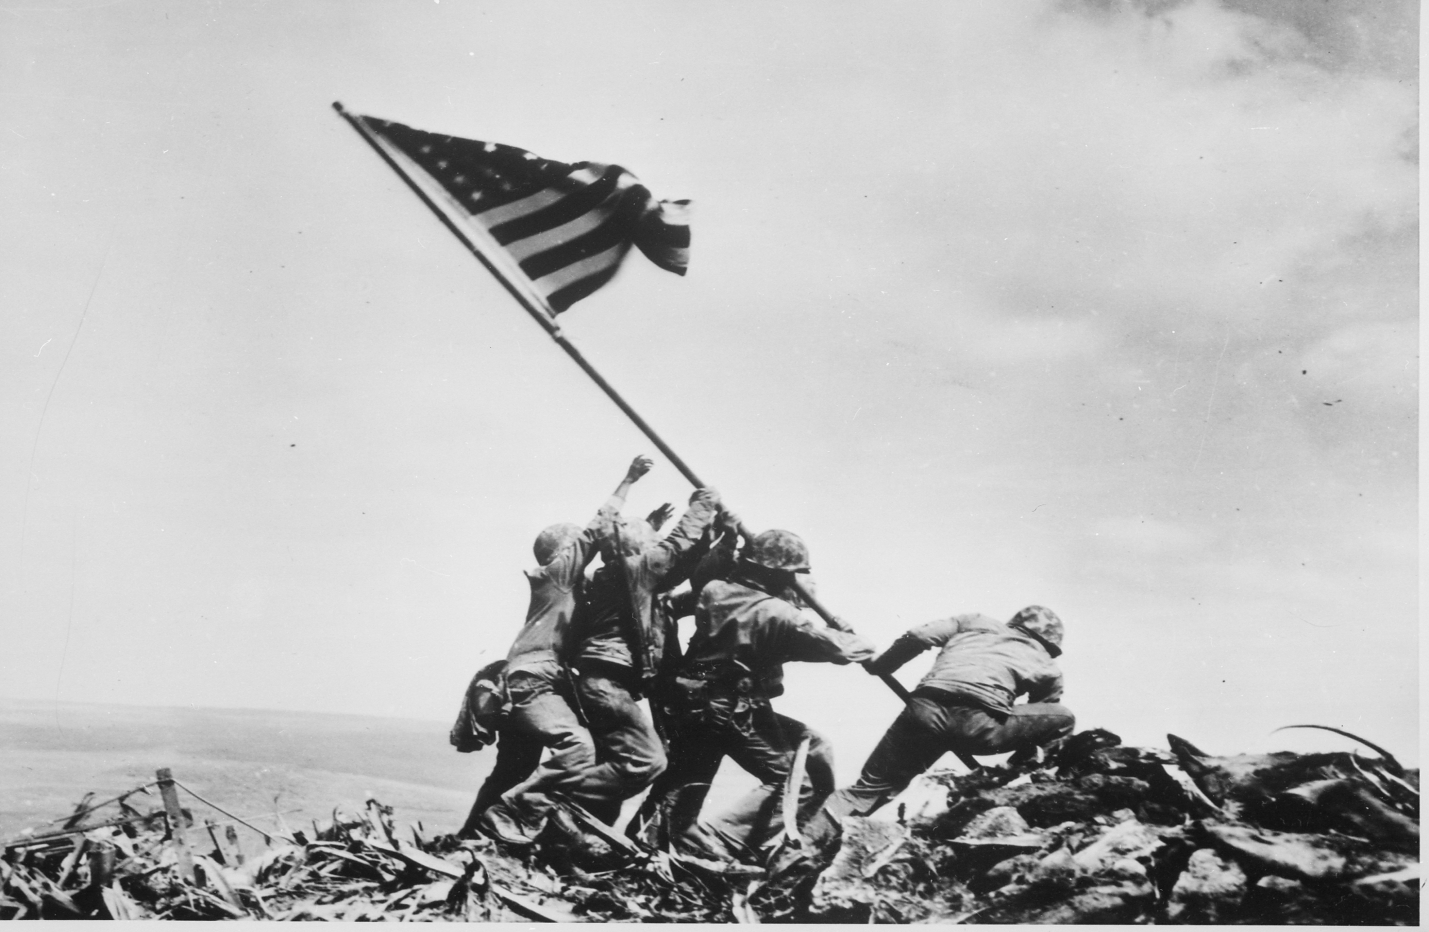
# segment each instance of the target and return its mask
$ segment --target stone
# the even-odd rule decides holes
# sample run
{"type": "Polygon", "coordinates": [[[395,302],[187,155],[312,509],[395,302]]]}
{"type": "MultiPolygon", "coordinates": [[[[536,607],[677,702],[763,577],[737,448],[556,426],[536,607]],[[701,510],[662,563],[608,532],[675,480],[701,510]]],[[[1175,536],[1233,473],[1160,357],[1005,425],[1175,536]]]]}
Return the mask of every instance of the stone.
{"type": "Polygon", "coordinates": [[[1315,881],[1339,879],[1347,873],[1348,862],[1345,856],[1329,847],[1322,836],[1257,829],[1243,825],[1207,824],[1206,831],[1220,849],[1238,860],[1249,864],[1261,871],[1299,879],[1315,881]]]}
{"type": "Polygon", "coordinates": [[[1219,924],[1229,921],[1239,908],[1247,887],[1247,877],[1237,864],[1224,859],[1212,849],[1202,848],[1192,854],[1187,867],[1173,887],[1166,914],[1171,921],[1181,923],[1219,924]]]}
{"type": "Polygon", "coordinates": [[[949,791],[947,786],[930,778],[926,775],[920,775],[896,798],[896,807],[884,807],[893,809],[897,814],[897,820],[901,822],[925,822],[937,819],[949,810],[949,791]]]}
{"type": "Polygon", "coordinates": [[[988,810],[974,817],[963,829],[960,837],[975,839],[987,839],[1027,834],[1031,828],[1015,808],[1008,806],[1000,806],[988,810]]]}
{"type": "Polygon", "coordinates": [[[905,843],[909,836],[907,828],[892,822],[851,816],[842,820],[842,838],[839,850],[832,863],[818,877],[811,894],[811,911],[816,915],[844,916],[862,914],[877,898],[877,884],[872,881],[872,876],[888,852],[905,843]]]}
{"type": "Polygon", "coordinates": [[[1161,837],[1157,830],[1131,819],[1110,828],[1088,846],[1075,854],[1072,858],[1080,868],[1090,873],[1099,872],[1114,862],[1127,858],[1136,858],[1149,856],[1162,845],[1161,837]]]}

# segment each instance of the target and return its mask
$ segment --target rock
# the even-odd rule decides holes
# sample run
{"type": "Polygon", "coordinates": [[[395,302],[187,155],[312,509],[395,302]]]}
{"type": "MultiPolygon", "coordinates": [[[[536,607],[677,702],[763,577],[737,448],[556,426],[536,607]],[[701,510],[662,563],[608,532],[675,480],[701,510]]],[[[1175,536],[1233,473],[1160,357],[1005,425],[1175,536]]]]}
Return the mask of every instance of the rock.
{"type": "Polygon", "coordinates": [[[1227,862],[1211,849],[1203,848],[1193,852],[1185,871],[1174,885],[1166,913],[1168,919],[1180,923],[1223,923],[1229,921],[1239,907],[1247,888],[1247,875],[1233,862],[1227,862]]]}
{"type": "Polygon", "coordinates": [[[816,916],[839,917],[865,914],[878,895],[877,886],[871,879],[888,855],[906,842],[910,835],[905,827],[893,822],[851,816],[842,820],[843,831],[840,848],[832,863],[819,875],[812,892],[810,910],[816,916]]]}
{"type": "Polygon", "coordinates": [[[1040,924],[1126,924],[1143,920],[1155,903],[1149,885],[1117,884],[1099,886],[1073,896],[1059,903],[1020,915],[1016,921],[1040,924]]]}
{"type": "Polygon", "coordinates": [[[899,822],[923,822],[935,820],[949,810],[949,790],[946,786],[924,775],[920,775],[897,797],[895,810],[899,822]]]}
{"type": "Polygon", "coordinates": [[[1076,787],[1096,797],[1106,810],[1133,808],[1144,802],[1151,789],[1146,781],[1134,777],[1124,776],[1111,776],[1103,774],[1092,774],[1079,778],[1075,783],[1076,787]]]}
{"type": "Polygon", "coordinates": [[[974,817],[963,829],[961,836],[965,838],[983,839],[1027,834],[1031,828],[1014,807],[1000,806],[988,810],[974,817]]]}
{"type": "Polygon", "coordinates": [[[1039,864],[1039,856],[1035,853],[1023,853],[997,863],[980,877],[974,878],[968,883],[970,889],[978,893],[985,893],[1008,885],[1015,882],[1026,883],[1032,878],[1039,864]]]}
{"type": "MultiPolygon", "coordinates": [[[[1347,779],[1329,779],[1302,785],[1289,791],[1276,801],[1281,804],[1280,811],[1300,809],[1298,823],[1292,827],[1302,830],[1335,830],[1365,838],[1396,851],[1410,853],[1419,851],[1420,832],[1417,822],[1394,810],[1359,781],[1347,779]]],[[[1285,815],[1287,819],[1295,819],[1295,815],[1285,815]]]]}
{"type": "Polygon", "coordinates": [[[1148,857],[1162,845],[1161,832],[1134,820],[1120,823],[1110,828],[1088,846],[1075,854],[1073,858],[1078,867],[1090,873],[1098,873],[1114,862],[1127,858],[1148,857]]]}
{"type": "Polygon", "coordinates": [[[998,794],[998,798],[1003,805],[1013,805],[1030,825],[1036,827],[1049,827],[1068,821],[1086,822],[1105,812],[1106,805],[1094,794],[1065,783],[1040,783],[1018,787],[998,794]]]}
{"type": "Polygon", "coordinates": [[[997,803],[991,799],[981,796],[974,796],[959,800],[951,805],[949,809],[936,819],[928,831],[931,836],[937,838],[947,838],[959,836],[968,824],[981,813],[997,807],[997,803]]]}
{"type": "Polygon", "coordinates": [[[1420,865],[1416,863],[1396,871],[1368,876],[1355,881],[1355,886],[1361,889],[1372,889],[1376,888],[1391,889],[1403,889],[1412,891],[1418,887],[1421,875],[1420,865]]]}
{"type": "Polygon", "coordinates": [[[1226,809],[1228,813],[1271,828],[1320,830],[1354,824],[1362,834],[1367,824],[1404,847],[1417,850],[1417,828],[1387,805],[1377,795],[1384,787],[1372,784],[1364,769],[1355,755],[1347,752],[1304,754],[1284,752],[1226,757],[1212,757],[1177,736],[1167,735],[1180,766],[1213,803],[1226,809]],[[1312,803],[1329,788],[1334,787],[1324,803],[1325,814],[1338,824],[1286,824],[1287,812],[1294,816],[1295,807],[1286,807],[1285,794],[1296,792],[1312,803]]]}
{"type": "Polygon", "coordinates": [[[1317,881],[1338,879],[1347,873],[1348,861],[1344,855],[1332,849],[1322,836],[1273,831],[1229,824],[1209,824],[1204,827],[1218,847],[1243,863],[1247,863],[1261,871],[1306,880],[1317,881]]]}
{"type": "Polygon", "coordinates": [[[1094,753],[1101,750],[1118,746],[1121,740],[1115,733],[1102,729],[1090,729],[1073,735],[1063,740],[1060,745],[1051,750],[1048,762],[1070,772],[1086,764],[1094,753]]]}
{"type": "Polygon", "coordinates": [[[1061,848],[1040,859],[1029,875],[1030,882],[1040,888],[1047,890],[1070,890],[1074,888],[1077,878],[1083,872],[1072,856],[1071,851],[1066,848],[1061,848]]]}

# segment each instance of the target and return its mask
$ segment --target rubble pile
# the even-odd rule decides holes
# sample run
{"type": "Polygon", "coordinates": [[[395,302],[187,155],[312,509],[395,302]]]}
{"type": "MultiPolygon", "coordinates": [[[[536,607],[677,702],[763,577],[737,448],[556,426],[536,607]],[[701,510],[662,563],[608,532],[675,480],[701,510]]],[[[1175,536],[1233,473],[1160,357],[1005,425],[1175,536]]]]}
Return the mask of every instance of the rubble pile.
{"type": "Polygon", "coordinates": [[[313,824],[312,830],[270,835],[260,854],[246,858],[214,831],[192,833],[213,844],[195,844],[183,855],[175,844],[162,808],[144,814],[126,802],[127,818],[85,829],[82,822],[61,832],[8,842],[0,867],[0,919],[172,919],[548,921],[575,921],[564,903],[545,904],[561,882],[483,850],[491,846],[452,839],[425,840],[417,828],[404,840],[393,826],[392,810],[371,799],[357,815],[335,811],[332,819],[313,824]],[[186,854],[192,873],[182,862],[186,854]]]}
{"type": "Polygon", "coordinates": [[[0,863],[0,918],[540,921],[1067,923],[1418,924],[1418,771],[1404,769],[1387,753],[1266,754],[1214,757],[1171,735],[1169,751],[1122,746],[1108,731],[1080,733],[1044,759],[1015,766],[927,774],[874,817],[846,819],[834,849],[812,857],[799,838],[787,838],[768,868],[703,861],[649,848],[616,833],[576,807],[553,821],[535,849],[509,850],[493,842],[425,837],[420,826],[397,831],[390,810],[375,801],[297,832],[280,823],[258,851],[246,853],[212,823],[196,828],[185,809],[177,840],[164,808],[140,812],[132,795],[119,799],[120,818],[103,819],[98,808],[83,803],[60,829],[7,842],[0,863]]]}
{"type": "Polygon", "coordinates": [[[1418,771],[1406,771],[1388,754],[1372,759],[1349,753],[1211,756],[1170,735],[1171,753],[1121,746],[1109,732],[1084,732],[1038,766],[929,775],[915,797],[942,797],[945,805],[892,820],[846,819],[840,848],[829,866],[816,875],[785,881],[784,898],[797,901],[799,883],[808,886],[807,909],[790,917],[809,922],[1077,923],[1418,924],[1418,771]]]}

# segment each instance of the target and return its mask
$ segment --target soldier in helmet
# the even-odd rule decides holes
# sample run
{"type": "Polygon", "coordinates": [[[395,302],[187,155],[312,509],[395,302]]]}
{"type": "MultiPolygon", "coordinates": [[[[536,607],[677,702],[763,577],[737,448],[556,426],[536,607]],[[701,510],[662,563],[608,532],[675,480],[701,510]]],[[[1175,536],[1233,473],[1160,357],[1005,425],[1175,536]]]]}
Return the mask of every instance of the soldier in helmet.
{"type": "Polygon", "coordinates": [[[872,674],[892,673],[913,657],[932,647],[942,648],[932,668],[912,694],[912,698],[869,757],[856,784],[832,795],[802,832],[818,845],[833,839],[842,816],[867,815],[897,795],[948,751],[970,754],[993,754],[1012,751],[1025,756],[1041,745],[1071,734],[1076,720],[1070,710],[1059,704],[1064,682],[1054,659],[1062,653],[1063,624],[1053,612],[1040,606],[1028,606],[1004,624],[981,614],[968,614],[931,622],[910,630],[865,668],[872,674]],[[1014,705],[1014,700],[1025,693],[1028,702],[1014,705]]]}
{"type": "Polygon", "coordinates": [[[666,769],[666,752],[653,724],[637,705],[663,670],[670,625],[659,596],[684,580],[701,552],[706,533],[721,511],[719,495],[713,488],[701,488],[691,496],[688,510],[668,536],[659,539],[657,526],[669,512],[658,510],[646,521],[628,523],[618,517],[600,534],[602,565],[587,585],[584,599],[572,622],[570,641],[576,692],[596,746],[597,762],[569,795],[603,821],[612,825],[618,820],[622,802],[640,793],[666,769]]]}
{"type": "Polygon", "coordinates": [[[546,793],[574,788],[596,761],[594,742],[569,702],[562,659],[568,629],[579,598],[585,570],[597,553],[598,532],[618,517],[628,489],[654,465],[647,456],[634,458],[623,480],[585,529],[573,524],[552,525],[540,533],[533,548],[539,567],[526,573],[531,592],[527,617],[507,656],[506,680],[512,711],[499,739],[497,764],[480,792],[462,831],[466,835],[478,828],[507,842],[531,843],[544,825],[552,804],[546,793]],[[537,767],[543,748],[551,755],[537,767]]]}
{"type": "Polygon", "coordinates": [[[749,555],[736,561],[727,578],[709,581],[700,590],[695,611],[696,625],[676,680],[679,739],[672,751],[671,768],[641,810],[645,818],[663,811],[667,841],[688,853],[723,858],[758,859],[779,830],[778,799],[802,738],[811,737],[807,783],[801,788],[800,812],[808,816],[834,788],[831,746],[801,722],[774,712],[770,701],[783,692],[783,663],[795,661],[847,664],[872,658],[873,645],[854,634],[823,626],[803,616],[793,584],[796,574],[809,572],[809,553],[801,538],[789,531],[771,530],[754,537],[749,555]],[[761,785],[707,827],[696,821],[711,782],[726,755],[760,780],[761,785]]]}

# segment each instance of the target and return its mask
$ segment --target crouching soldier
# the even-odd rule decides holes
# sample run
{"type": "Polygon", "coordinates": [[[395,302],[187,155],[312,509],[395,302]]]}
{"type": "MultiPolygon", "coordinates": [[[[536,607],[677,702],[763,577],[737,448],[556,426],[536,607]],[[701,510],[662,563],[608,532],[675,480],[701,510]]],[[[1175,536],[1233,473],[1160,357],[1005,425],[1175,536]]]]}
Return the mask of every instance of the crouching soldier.
{"type": "Polygon", "coordinates": [[[534,551],[539,567],[526,573],[531,591],[527,617],[507,656],[506,680],[512,710],[500,738],[497,764],[477,798],[463,832],[477,828],[499,839],[520,844],[533,842],[544,826],[554,802],[545,794],[573,789],[596,762],[594,740],[571,705],[561,661],[569,626],[579,598],[585,570],[597,553],[597,534],[618,515],[630,487],[650,470],[653,461],[641,455],[632,462],[623,480],[587,527],[566,524],[549,527],[536,539],[534,551]],[[514,787],[510,786],[535,767],[535,773],[514,787]],[[542,750],[551,754],[537,766],[542,750]]]}
{"type": "Polygon", "coordinates": [[[876,675],[891,673],[930,647],[942,648],[933,666],[867,760],[857,783],[832,795],[803,830],[804,837],[819,846],[828,845],[838,833],[839,820],[848,815],[867,815],[897,795],[948,751],[967,754],[1028,753],[1049,742],[1071,734],[1076,720],[1070,710],[1058,703],[1064,687],[1061,673],[1053,659],[1061,654],[1064,627],[1056,615],[1044,607],[1031,606],[1018,612],[1006,625],[984,615],[968,614],[932,622],[908,631],[865,668],[876,675]],[[1026,693],[1029,702],[1014,706],[1015,698],[1026,693]]]}
{"type": "Polygon", "coordinates": [[[754,538],[749,557],[738,561],[727,579],[710,581],[701,588],[695,613],[696,627],[677,676],[679,735],[669,771],[641,814],[663,813],[668,839],[675,849],[704,857],[760,859],[779,831],[779,799],[803,737],[811,738],[806,781],[800,788],[800,813],[810,815],[834,788],[831,745],[801,722],[774,712],[770,700],[783,693],[783,663],[796,661],[844,664],[865,661],[875,653],[871,644],[854,634],[818,625],[801,614],[793,587],[794,575],[809,572],[808,550],[798,535],[773,529],[754,538]],[[760,780],[762,784],[705,828],[696,821],[710,785],[726,755],[760,780]]]}
{"type": "Polygon", "coordinates": [[[657,537],[655,523],[661,520],[659,511],[648,521],[628,523],[618,516],[601,533],[600,548],[603,564],[586,587],[585,599],[571,624],[576,694],[595,743],[597,762],[568,795],[608,825],[617,822],[623,801],[639,794],[666,769],[666,754],[658,733],[637,702],[648,693],[664,659],[669,625],[657,595],[684,581],[707,529],[720,512],[720,499],[715,489],[697,489],[683,518],[663,540],[657,537]]]}

